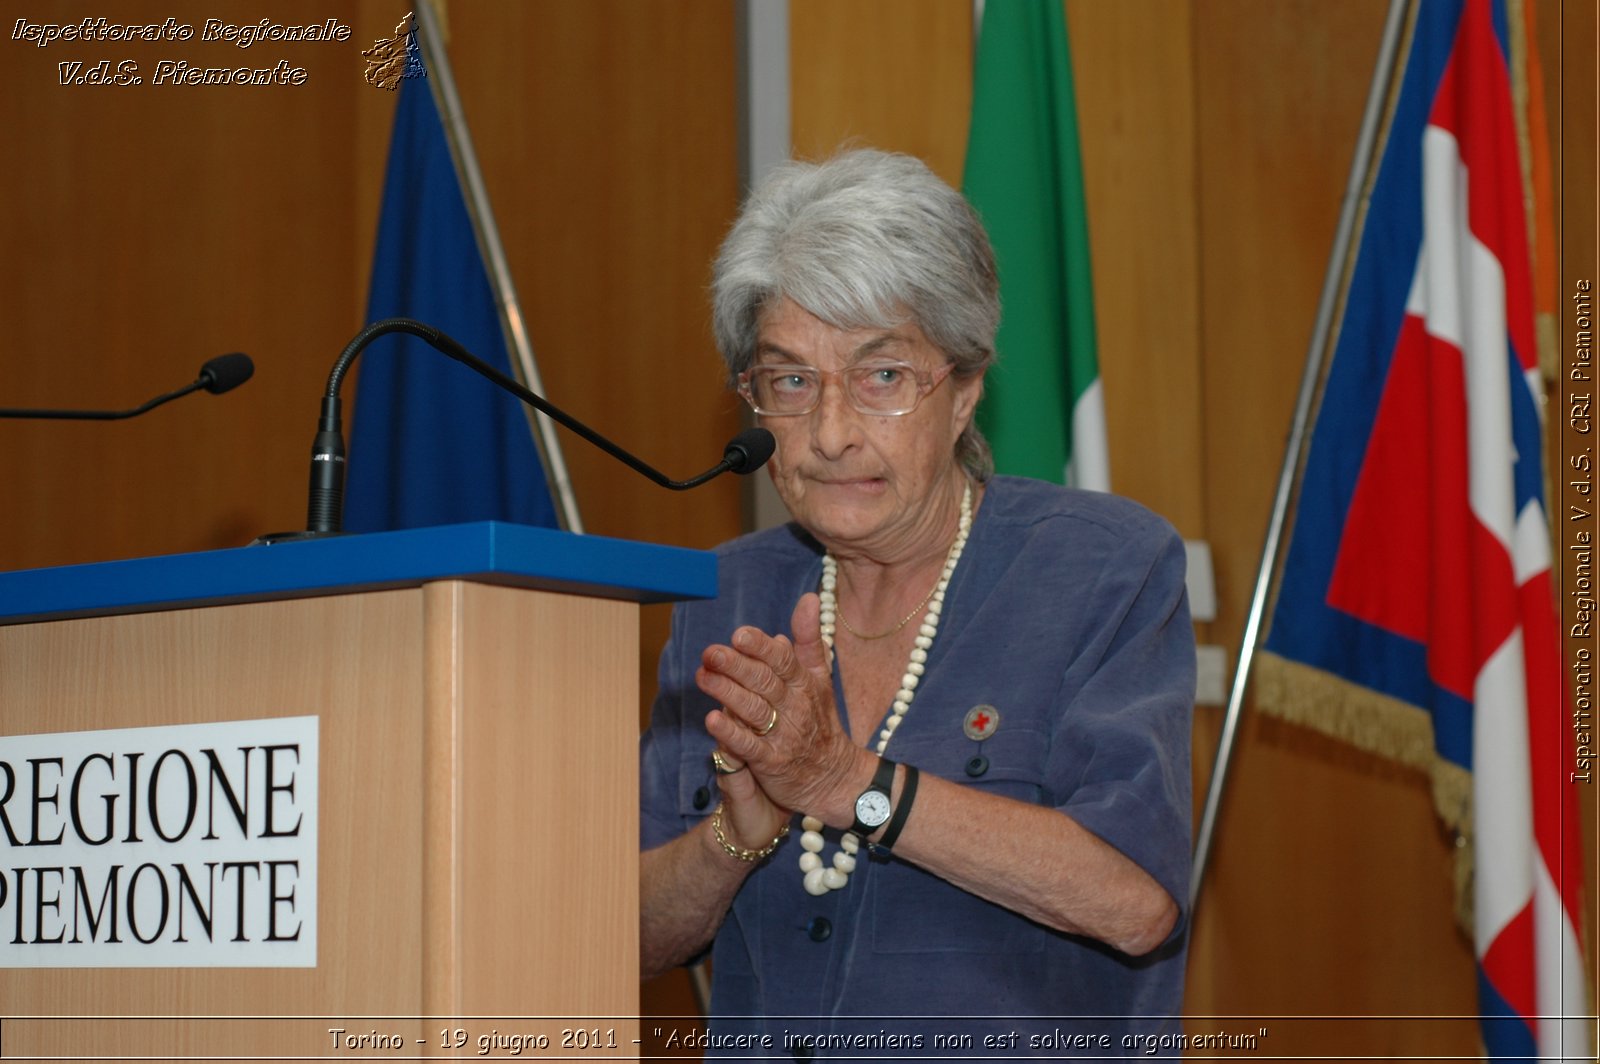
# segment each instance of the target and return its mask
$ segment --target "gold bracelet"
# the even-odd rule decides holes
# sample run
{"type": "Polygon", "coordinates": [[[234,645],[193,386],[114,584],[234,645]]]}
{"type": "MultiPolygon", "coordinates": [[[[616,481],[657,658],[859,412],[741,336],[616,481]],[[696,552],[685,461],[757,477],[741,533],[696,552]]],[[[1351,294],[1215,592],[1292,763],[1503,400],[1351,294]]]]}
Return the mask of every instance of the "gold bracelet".
{"type": "Polygon", "coordinates": [[[725,836],[722,823],[723,803],[719,802],[711,817],[712,828],[716,839],[729,856],[745,862],[754,862],[762,860],[771,855],[783,839],[789,834],[790,826],[786,821],[772,841],[765,848],[758,850],[745,850],[732,845],[725,836]]]}

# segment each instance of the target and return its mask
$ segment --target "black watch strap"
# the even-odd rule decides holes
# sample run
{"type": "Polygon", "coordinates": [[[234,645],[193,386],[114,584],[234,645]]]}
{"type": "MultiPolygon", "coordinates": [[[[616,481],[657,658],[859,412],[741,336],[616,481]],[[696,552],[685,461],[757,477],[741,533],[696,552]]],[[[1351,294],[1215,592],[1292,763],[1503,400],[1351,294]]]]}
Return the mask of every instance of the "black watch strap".
{"type": "MultiPolygon", "coordinates": [[[[893,777],[897,763],[885,757],[880,757],[880,763],[869,786],[862,794],[874,791],[882,792],[886,802],[891,799],[893,777]]],[[[853,812],[853,821],[850,831],[863,840],[874,831],[881,827],[882,823],[868,825],[862,822],[859,816],[853,812]]]]}
{"type": "Polygon", "coordinates": [[[915,766],[907,765],[900,798],[882,837],[878,843],[869,845],[871,850],[886,853],[890,851],[897,840],[906,822],[917,790],[920,773],[915,766]]]}

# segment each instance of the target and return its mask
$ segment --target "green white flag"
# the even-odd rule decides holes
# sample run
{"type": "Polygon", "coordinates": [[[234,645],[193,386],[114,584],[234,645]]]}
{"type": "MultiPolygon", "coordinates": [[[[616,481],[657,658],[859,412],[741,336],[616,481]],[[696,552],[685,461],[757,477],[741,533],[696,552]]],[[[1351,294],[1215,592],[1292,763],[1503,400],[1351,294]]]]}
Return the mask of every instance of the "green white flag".
{"type": "Polygon", "coordinates": [[[964,172],[964,191],[982,216],[995,247],[1000,275],[1003,315],[998,337],[999,362],[990,372],[978,422],[993,446],[998,470],[1098,490],[1110,490],[1103,401],[1096,352],[1091,269],[1071,66],[1062,0],[987,0],[978,44],[971,125],[964,172]]]}

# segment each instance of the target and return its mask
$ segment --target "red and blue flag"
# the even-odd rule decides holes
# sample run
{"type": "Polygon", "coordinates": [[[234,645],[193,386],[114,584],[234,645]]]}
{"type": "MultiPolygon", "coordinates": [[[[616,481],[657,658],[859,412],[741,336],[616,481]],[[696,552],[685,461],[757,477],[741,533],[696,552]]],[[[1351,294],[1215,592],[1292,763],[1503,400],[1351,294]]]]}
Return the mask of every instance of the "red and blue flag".
{"type": "Polygon", "coordinates": [[[1588,1011],[1578,933],[1581,865],[1551,571],[1551,538],[1543,490],[1540,396],[1528,230],[1513,104],[1505,5],[1484,0],[1429,0],[1416,6],[1414,32],[1371,196],[1303,474],[1293,535],[1265,648],[1271,656],[1337,677],[1363,721],[1391,710],[1432,736],[1425,758],[1434,771],[1443,814],[1471,840],[1473,926],[1485,1047],[1492,1058],[1590,1059],[1587,1025],[1571,1019],[1588,1011]]]}

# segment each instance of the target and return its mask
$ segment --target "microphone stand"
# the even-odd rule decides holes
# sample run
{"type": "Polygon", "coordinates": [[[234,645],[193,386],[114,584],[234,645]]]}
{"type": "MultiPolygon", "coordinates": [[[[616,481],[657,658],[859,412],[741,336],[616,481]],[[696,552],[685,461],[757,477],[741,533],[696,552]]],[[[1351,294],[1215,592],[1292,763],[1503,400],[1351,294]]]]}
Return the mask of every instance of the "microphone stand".
{"type": "Polygon", "coordinates": [[[0,408],[0,419],[95,420],[121,420],[139,416],[157,407],[201,389],[214,394],[221,394],[247,381],[253,374],[253,363],[247,355],[234,353],[211,359],[203,365],[196,380],[182,387],[151,399],[135,407],[119,411],[63,409],[0,408]]]}
{"type": "Polygon", "coordinates": [[[744,475],[760,467],[770,457],[775,442],[768,431],[760,428],[745,430],[728,443],[722,462],[705,472],[684,481],[673,480],[542,398],[513,378],[471,354],[461,344],[434,327],[412,319],[392,318],[370,323],[353,338],[334,362],[322,400],[318,429],[312,448],[307,531],[271,534],[256,541],[265,543],[343,534],[342,519],[346,450],[343,436],[340,393],[344,377],[360,353],[375,339],[396,331],[416,336],[444,355],[469,368],[664,488],[681,491],[696,487],[730,469],[744,475]]]}

